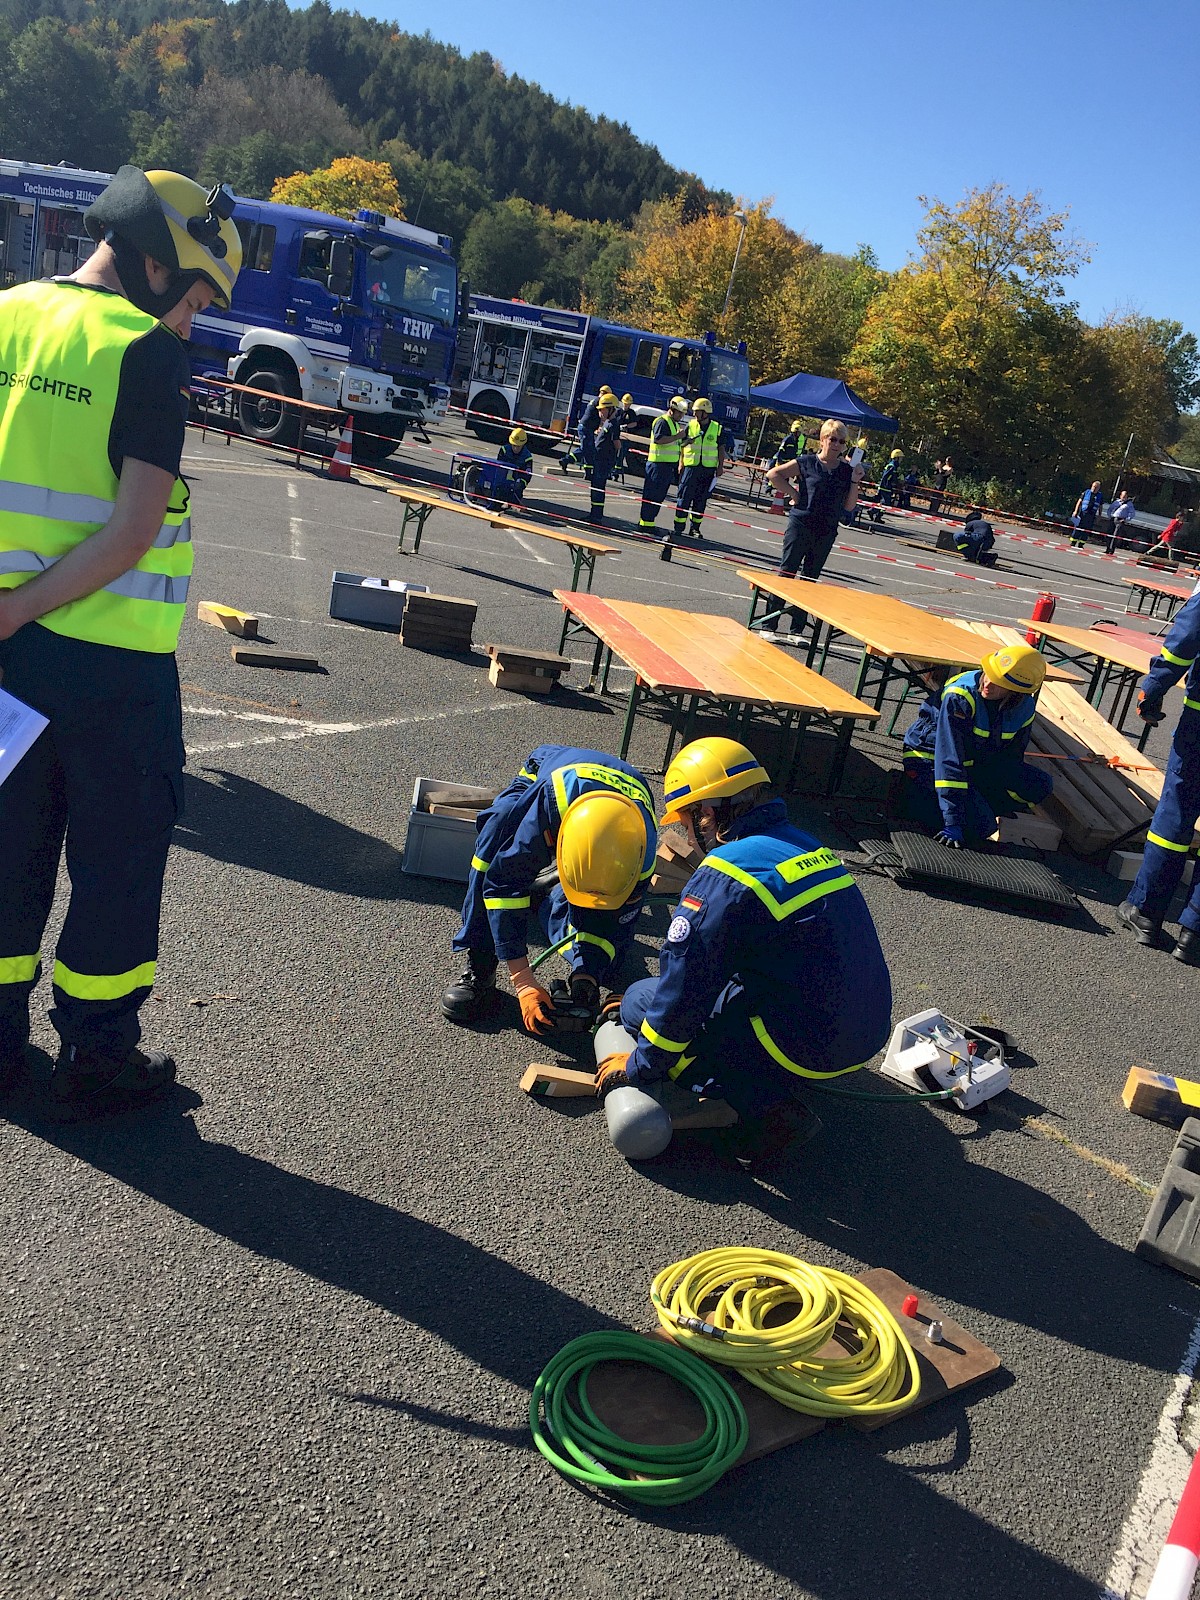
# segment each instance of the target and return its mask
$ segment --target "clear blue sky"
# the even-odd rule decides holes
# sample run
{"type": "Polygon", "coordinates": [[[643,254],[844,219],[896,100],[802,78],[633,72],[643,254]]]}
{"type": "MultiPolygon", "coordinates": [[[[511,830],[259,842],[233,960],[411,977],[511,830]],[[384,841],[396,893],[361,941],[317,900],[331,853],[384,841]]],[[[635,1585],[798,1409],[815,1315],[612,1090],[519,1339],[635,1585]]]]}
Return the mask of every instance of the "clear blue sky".
{"type": "Polygon", "coordinates": [[[1200,228],[1195,70],[1200,56],[1200,0],[1009,0],[977,7],[957,0],[854,0],[845,6],[797,0],[668,0],[668,4],[538,0],[440,0],[436,5],[357,0],[356,9],[458,47],[490,52],[508,72],[538,83],[555,97],[622,121],[672,163],[749,200],[774,195],[776,214],[827,248],[847,252],[864,240],[890,270],[905,262],[921,218],[921,192],[950,201],[997,178],[1016,192],[1039,188],[1049,209],[1071,208],[1073,229],[1092,245],[1092,260],[1068,289],[1090,321],[1127,305],[1153,316],[1174,317],[1200,337],[1200,228]]]}

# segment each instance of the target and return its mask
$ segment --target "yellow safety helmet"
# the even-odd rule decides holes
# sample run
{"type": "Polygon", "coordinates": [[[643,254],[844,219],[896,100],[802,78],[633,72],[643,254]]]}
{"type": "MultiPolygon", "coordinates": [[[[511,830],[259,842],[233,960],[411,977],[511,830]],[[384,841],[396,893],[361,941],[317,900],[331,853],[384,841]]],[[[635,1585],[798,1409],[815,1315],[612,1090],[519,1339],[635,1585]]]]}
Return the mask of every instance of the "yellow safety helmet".
{"type": "Polygon", "coordinates": [[[601,386],[599,393],[599,397],[602,398],[607,395],[615,397],[613,391],[609,385],[605,384],[601,386]]]}
{"type": "Polygon", "coordinates": [[[568,807],[560,823],[556,850],[559,882],[570,905],[613,911],[625,904],[640,880],[648,848],[646,817],[635,801],[628,796],[611,790],[594,790],[578,797],[568,807]]]}
{"type": "Polygon", "coordinates": [[[1025,643],[1005,646],[983,657],[982,670],[989,681],[1013,693],[1020,694],[1037,694],[1046,677],[1046,660],[1037,649],[1025,643]]]}
{"type": "Polygon", "coordinates": [[[191,286],[201,278],[213,288],[215,306],[227,310],[243,258],[242,240],[232,220],[235,202],[232,192],[222,184],[208,190],[180,173],[163,170],[146,171],[125,164],[85,213],[86,232],[98,243],[106,239],[113,246],[122,287],[133,304],[159,318],[175,308],[191,286]],[[173,274],[167,290],[160,294],[150,289],[143,257],[149,256],[173,274]]]}
{"type": "Polygon", "coordinates": [[[669,409],[686,411],[688,403],[685,397],[681,395],[673,395],[668,402],[669,409]]]}
{"type": "Polygon", "coordinates": [[[791,426],[789,431],[795,433],[802,433],[802,425],[800,421],[794,421],[791,426]]]}
{"type": "Polygon", "coordinates": [[[698,738],[681,749],[670,764],[664,779],[664,798],[667,808],[661,820],[664,825],[682,820],[683,810],[696,803],[731,797],[753,786],[771,782],[769,775],[749,749],[739,742],[720,736],[698,738]]]}
{"type": "Polygon", "coordinates": [[[518,426],[511,431],[509,436],[508,443],[515,448],[522,448],[527,442],[528,435],[525,429],[518,426]]]}
{"type": "Polygon", "coordinates": [[[628,393],[621,396],[621,402],[624,407],[631,407],[634,402],[632,394],[628,393]]]}
{"type": "Polygon", "coordinates": [[[894,449],[891,453],[890,458],[892,460],[898,460],[902,459],[902,451],[898,449],[894,449]]]}
{"type": "Polygon", "coordinates": [[[710,400],[703,396],[697,396],[692,402],[692,411],[695,413],[703,411],[711,413],[713,408],[710,400]]]}

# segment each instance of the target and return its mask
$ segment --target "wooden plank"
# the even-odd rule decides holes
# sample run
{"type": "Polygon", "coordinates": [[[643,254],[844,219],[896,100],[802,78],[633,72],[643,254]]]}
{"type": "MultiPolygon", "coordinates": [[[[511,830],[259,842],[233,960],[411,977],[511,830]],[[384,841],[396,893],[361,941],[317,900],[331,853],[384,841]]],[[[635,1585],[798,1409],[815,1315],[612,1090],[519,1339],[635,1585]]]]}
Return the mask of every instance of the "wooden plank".
{"type": "Polygon", "coordinates": [[[259,667],[271,667],[290,670],[320,671],[320,664],[318,658],[314,656],[273,650],[253,649],[235,645],[231,647],[231,655],[234,661],[240,664],[259,667]]]}
{"type": "Polygon", "coordinates": [[[483,648],[486,654],[506,667],[531,670],[535,667],[551,668],[560,673],[569,672],[572,663],[570,659],[553,652],[538,651],[528,647],[493,643],[486,643],[483,648]]]}
{"type": "Polygon", "coordinates": [[[1105,632],[1057,624],[1052,621],[1036,621],[1031,618],[1022,620],[1020,625],[1056,642],[1142,674],[1157,651],[1157,642],[1148,638],[1144,646],[1113,637],[1105,632]]]}
{"type": "Polygon", "coordinates": [[[526,671],[506,666],[498,660],[493,659],[489,668],[489,680],[497,688],[511,692],[549,695],[559,681],[557,672],[532,670],[526,671]]]}
{"type": "Polygon", "coordinates": [[[1188,1117],[1200,1115],[1200,1083],[1135,1067],[1130,1070],[1122,1094],[1123,1104],[1136,1115],[1179,1129],[1188,1117]]]}
{"type": "Polygon", "coordinates": [[[553,541],[571,545],[597,555],[607,555],[616,553],[617,547],[604,543],[570,530],[551,529],[501,512],[492,516],[492,525],[510,531],[532,535],[553,541]]]}
{"type": "Polygon", "coordinates": [[[243,612],[234,608],[210,602],[199,602],[197,609],[198,620],[212,625],[221,627],[227,632],[241,638],[253,639],[258,637],[259,618],[255,615],[243,612]]]}
{"type": "Polygon", "coordinates": [[[595,1074],[566,1068],[556,1065],[532,1064],[521,1077],[519,1087],[527,1094],[538,1097],[595,1097],[595,1074]]]}
{"type": "Polygon", "coordinates": [[[595,595],[570,591],[554,590],[554,597],[562,602],[566,610],[578,618],[607,646],[653,688],[664,688],[699,694],[705,690],[704,683],[683,669],[668,653],[646,636],[636,624],[628,620],[615,608],[615,604],[595,595]]]}
{"type": "Polygon", "coordinates": [[[1146,576],[1120,575],[1120,581],[1135,588],[1186,601],[1191,598],[1194,590],[1182,584],[1173,583],[1167,580],[1146,576]]]}

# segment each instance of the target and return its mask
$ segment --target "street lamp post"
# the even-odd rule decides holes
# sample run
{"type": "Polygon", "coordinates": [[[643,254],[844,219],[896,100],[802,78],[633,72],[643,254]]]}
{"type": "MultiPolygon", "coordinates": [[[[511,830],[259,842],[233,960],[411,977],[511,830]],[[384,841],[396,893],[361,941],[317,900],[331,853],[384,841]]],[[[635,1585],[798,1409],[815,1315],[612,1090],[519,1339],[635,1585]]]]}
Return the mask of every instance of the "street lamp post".
{"type": "Polygon", "coordinates": [[[732,290],[747,224],[747,216],[745,212],[739,209],[733,213],[734,219],[738,221],[740,225],[739,237],[732,265],[722,313],[722,327],[728,314],[732,290]]]}

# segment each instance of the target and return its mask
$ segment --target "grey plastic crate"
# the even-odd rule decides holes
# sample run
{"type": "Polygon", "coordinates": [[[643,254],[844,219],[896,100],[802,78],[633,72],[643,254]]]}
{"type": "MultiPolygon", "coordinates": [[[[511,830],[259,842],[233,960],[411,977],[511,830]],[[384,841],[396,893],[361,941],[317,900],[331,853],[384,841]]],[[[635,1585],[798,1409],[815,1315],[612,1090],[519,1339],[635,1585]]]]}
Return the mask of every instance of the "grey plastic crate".
{"type": "Polygon", "coordinates": [[[1136,1254],[1156,1263],[1168,1266],[1194,1279],[1200,1278],[1200,1119],[1190,1118],[1185,1121],[1160,1183],[1135,1249],[1136,1254]]]}
{"type": "MultiPolygon", "coordinates": [[[[426,793],[440,789],[466,787],[453,781],[419,776],[415,781],[402,867],[405,873],[460,882],[467,882],[474,850],[476,831],[474,823],[465,819],[433,815],[423,809],[426,793]]],[[[477,798],[489,801],[495,796],[495,790],[479,789],[477,798]]]]}
{"type": "Polygon", "coordinates": [[[428,586],[391,579],[373,579],[353,573],[334,571],[332,579],[329,613],[331,618],[346,621],[401,626],[406,594],[410,592],[429,593],[428,586]]]}

